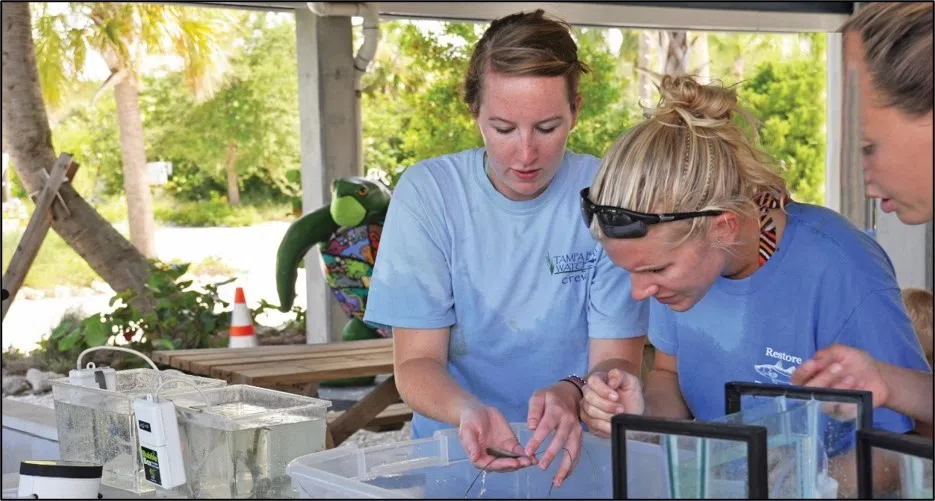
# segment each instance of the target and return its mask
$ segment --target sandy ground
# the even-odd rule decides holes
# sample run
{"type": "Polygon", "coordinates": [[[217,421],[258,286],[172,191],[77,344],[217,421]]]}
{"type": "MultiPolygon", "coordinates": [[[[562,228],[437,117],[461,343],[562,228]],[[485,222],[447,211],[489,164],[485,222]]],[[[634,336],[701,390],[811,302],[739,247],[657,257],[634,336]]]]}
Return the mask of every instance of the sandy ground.
{"type": "MultiPolygon", "coordinates": [[[[243,287],[248,305],[253,308],[263,299],[278,305],[274,274],[276,253],[281,238],[289,224],[285,222],[268,222],[249,227],[233,228],[194,228],[162,227],[156,229],[156,251],[159,258],[165,261],[176,259],[194,263],[213,256],[237,271],[235,281],[220,288],[221,296],[232,303],[235,287],[243,287]]],[[[33,300],[17,297],[2,324],[2,345],[4,349],[10,346],[26,351],[33,349],[42,336],[47,335],[68,309],[79,308],[89,315],[109,310],[108,303],[112,294],[95,292],[85,296],[55,297],[33,300]]],[[[291,316],[284,314],[270,314],[253,320],[260,324],[274,326],[279,325],[291,316]]],[[[300,271],[296,286],[297,292],[296,304],[305,305],[305,273],[300,271]]]]}

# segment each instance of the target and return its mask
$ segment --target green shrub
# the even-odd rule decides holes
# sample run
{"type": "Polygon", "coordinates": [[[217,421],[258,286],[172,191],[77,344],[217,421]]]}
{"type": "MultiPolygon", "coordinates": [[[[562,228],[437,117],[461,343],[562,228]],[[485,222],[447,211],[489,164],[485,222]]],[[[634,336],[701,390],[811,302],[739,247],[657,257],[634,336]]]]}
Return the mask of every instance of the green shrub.
{"type": "Polygon", "coordinates": [[[73,350],[113,343],[119,335],[132,348],[145,353],[151,353],[153,349],[175,349],[212,347],[219,346],[223,338],[217,335],[230,327],[230,313],[225,311],[229,303],[218,297],[217,288],[233,280],[204,285],[200,290],[193,287],[191,280],[179,280],[189,268],[188,264],[170,265],[151,259],[152,267],[146,285],[154,301],[153,312],[143,312],[133,304],[137,294],[129,290],[116,294],[109,303],[114,309],[107,313],[98,313],[81,320],[79,324],[57,328],[49,337],[49,342],[56,344],[45,348],[71,354],[73,350]]]}
{"type": "Polygon", "coordinates": [[[288,203],[270,203],[259,205],[244,205],[234,208],[228,203],[225,197],[213,194],[209,200],[197,202],[173,202],[167,200],[157,203],[154,212],[155,218],[159,221],[178,226],[191,227],[240,227],[249,226],[271,220],[292,220],[292,209],[288,203]]]}

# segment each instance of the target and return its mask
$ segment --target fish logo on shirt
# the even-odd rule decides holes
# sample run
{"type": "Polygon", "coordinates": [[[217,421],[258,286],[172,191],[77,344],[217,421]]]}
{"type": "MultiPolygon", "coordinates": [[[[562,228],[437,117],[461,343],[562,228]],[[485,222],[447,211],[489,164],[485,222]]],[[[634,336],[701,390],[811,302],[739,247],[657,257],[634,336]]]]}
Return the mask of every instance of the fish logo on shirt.
{"type": "Polygon", "coordinates": [[[754,366],[755,371],[762,376],[769,379],[774,384],[791,384],[791,377],[796,368],[795,364],[785,369],[782,365],[782,361],[778,361],[774,364],[763,364],[754,366]]]}

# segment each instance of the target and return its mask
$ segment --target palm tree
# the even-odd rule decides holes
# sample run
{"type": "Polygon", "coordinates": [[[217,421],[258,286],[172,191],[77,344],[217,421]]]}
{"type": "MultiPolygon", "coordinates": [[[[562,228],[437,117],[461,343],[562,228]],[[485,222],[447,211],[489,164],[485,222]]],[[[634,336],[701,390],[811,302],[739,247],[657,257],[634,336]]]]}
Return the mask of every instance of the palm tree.
{"type": "Polygon", "coordinates": [[[124,187],[127,201],[131,243],[147,257],[154,257],[154,223],[151,194],[149,188],[143,126],[140,112],[138,76],[140,63],[146,54],[173,54],[182,58],[186,85],[198,98],[208,97],[220,84],[225,54],[221,49],[230,45],[220,38],[227,32],[228,14],[224,9],[204,9],[160,4],[90,2],[70,2],[65,13],[50,14],[48,4],[35,4],[38,13],[34,27],[37,33],[36,56],[44,100],[53,109],[60,107],[69,93],[71,81],[75,81],[83,70],[88,50],[94,50],[102,56],[111,73],[99,92],[113,88],[115,99],[123,160],[124,187]]]}
{"type": "Polygon", "coordinates": [[[691,42],[692,51],[697,65],[697,70],[692,73],[697,75],[702,83],[707,84],[710,80],[710,61],[708,39],[708,34],[705,32],[699,32],[694,34],[695,35],[691,42]]]}
{"type": "Polygon", "coordinates": [[[689,64],[690,46],[688,38],[688,33],[684,31],[659,31],[659,45],[663,50],[661,54],[662,60],[662,75],[682,76],[689,73],[689,64]]]}
{"type": "MultiPolygon", "coordinates": [[[[42,98],[32,35],[29,4],[24,2],[1,2],[0,6],[2,27],[2,123],[3,149],[10,154],[13,167],[29,193],[42,189],[42,179],[37,173],[52,166],[56,157],[52,147],[51,132],[45,105],[42,98]]],[[[51,226],[114,290],[120,292],[130,289],[145,296],[145,285],[150,269],[146,258],[73,189],[68,182],[60,187],[60,195],[71,213],[68,217],[52,219],[51,226]]],[[[145,308],[143,304],[136,305],[145,308]]]]}

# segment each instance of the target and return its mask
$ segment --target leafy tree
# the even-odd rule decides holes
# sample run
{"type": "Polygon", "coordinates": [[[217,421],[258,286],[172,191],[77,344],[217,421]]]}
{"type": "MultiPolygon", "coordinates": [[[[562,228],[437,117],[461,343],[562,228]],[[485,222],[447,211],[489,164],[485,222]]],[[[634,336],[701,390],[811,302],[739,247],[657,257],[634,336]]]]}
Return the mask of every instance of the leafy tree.
{"type": "Polygon", "coordinates": [[[270,24],[271,14],[252,15],[247,22],[244,45],[232,59],[231,77],[210,100],[199,103],[178,91],[181,74],[171,74],[165,82],[154,82],[153,93],[145,99],[155,108],[152,128],[156,129],[153,151],[183,164],[183,171],[194,165],[203,172],[197,174],[188,172],[206,183],[226,183],[228,202],[233,206],[239,206],[245,178],[262,179],[276,194],[288,193],[298,188],[287,177],[287,172],[299,170],[299,120],[298,115],[295,35],[293,23],[270,24]]]}
{"type": "Polygon", "coordinates": [[[579,48],[579,58],[589,65],[593,72],[581,79],[579,91],[583,97],[582,104],[577,123],[568,140],[568,148],[573,151],[601,157],[610,146],[638,117],[635,105],[625,98],[626,89],[630,86],[632,81],[621,67],[608,46],[602,29],[576,28],[575,33],[579,48]]]}
{"type": "Polygon", "coordinates": [[[761,65],[754,76],[739,89],[740,100],[762,121],[760,136],[763,147],[782,165],[782,174],[796,200],[810,203],[823,204],[823,187],[825,167],[825,72],[824,67],[807,58],[779,63],[768,62],[761,65]]]}
{"type": "Polygon", "coordinates": [[[124,183],[128,208],[131,243],[147,256],[154,256],[154,226],[151,195],[149,191],[143,129],[139,103],[139,67],[142,55],[175,53],[184,60],[184,83],[198,97],[209,95],[220,79],[223,57],[226,12],[221,9],[200,9],[179,6],[138,3],[70,2],[64,12],[51,13],[48,3],[35,3],[36,57],[44,100],[50,108],[56,108],[63,103],[73,81],[77,81],[89,51],[95,51],[103,57],[111,73],[104,87],[113,88],[123,161],[124,183]]]}

